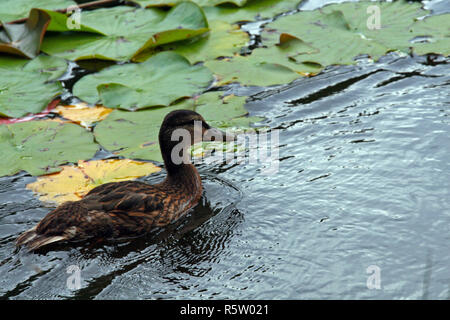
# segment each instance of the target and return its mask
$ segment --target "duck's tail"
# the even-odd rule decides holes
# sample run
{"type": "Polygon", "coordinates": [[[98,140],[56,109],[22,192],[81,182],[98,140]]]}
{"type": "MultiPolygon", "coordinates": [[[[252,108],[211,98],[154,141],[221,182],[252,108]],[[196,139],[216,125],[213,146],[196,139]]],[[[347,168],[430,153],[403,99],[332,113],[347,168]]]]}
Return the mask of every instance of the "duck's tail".
{"type": "Polygon", "coordinates": [[[26,231],[16,239],[16,246],[18,247],[22,246],[26,246],[29,251],[33,251],[41,248],[49,244],[60,241],[66,240],[66,236],[54,235],[56,236],[41,235],[37,234],[36,230],[37,226],[36,226],[26,231]]]}

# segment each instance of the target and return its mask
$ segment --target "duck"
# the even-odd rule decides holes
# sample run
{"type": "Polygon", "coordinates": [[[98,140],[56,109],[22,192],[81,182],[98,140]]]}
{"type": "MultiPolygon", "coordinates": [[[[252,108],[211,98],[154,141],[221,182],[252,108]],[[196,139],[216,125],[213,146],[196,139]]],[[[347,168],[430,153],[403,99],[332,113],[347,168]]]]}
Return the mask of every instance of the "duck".
{"type": "Polygon", "coordinates": [[[199,202],[202,194],[202,183],[201,178],[195,166],[191,163],[189,148],[192,144],[202,141],[231,141],[235,139],[233,135],[210,126],[201,115],[194,111],[188,110],[176,110],[167,114],[162,122],[158,137],[160,149],[167,175],[161,183],[151,185],[144,182],[136,181],[109,182],[91,189],[81,200],[65,202],[49,213],[36,225],[19,236],[16,241],[17,248],[25,247],[30,251],[35,251],[56,243],[72,244],[84,241],[91,241],[97,243],[107,240],[127,239],[139,237],[177,221],[199,202]]]}

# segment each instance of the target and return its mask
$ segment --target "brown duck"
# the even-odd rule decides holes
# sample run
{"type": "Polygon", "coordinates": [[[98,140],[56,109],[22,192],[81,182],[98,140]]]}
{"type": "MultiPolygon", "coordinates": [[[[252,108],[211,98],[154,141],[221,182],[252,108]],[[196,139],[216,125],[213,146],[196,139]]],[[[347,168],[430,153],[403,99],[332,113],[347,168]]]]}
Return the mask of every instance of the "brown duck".
{"type": "Polygon", "coordinates": [[[130,181],[107,183],[94,188],[82,199],[78,201],[64,203],[48,214],[34,227],[20,235],[16,242],[17,246],[25,246],[32,251],[57,242],[76,242],[88,240],[101,241],[99,240],[131,238],[142,236],[159,227],[163,227],[175,221],[182,216],[191,208],[197,204],[202,194],[202,182],[197,170],[189,161],[189,151],[184,152],[192,144],[202,140],[221,140],[226,141],[233,140],[232,136],[210,127],[198,113],[187,110],[176,110],[168,114],[164,119],[159,132],[159,143],[167,174],[166,180],[158,184],[152,185],[137,181],[130,181]],[[174,142],[172,138],[177,129],[185,129],[190,135],[190,139],[179,139],[174,142]],[[173,150],[178,157],[172,156],[173,150]]]}

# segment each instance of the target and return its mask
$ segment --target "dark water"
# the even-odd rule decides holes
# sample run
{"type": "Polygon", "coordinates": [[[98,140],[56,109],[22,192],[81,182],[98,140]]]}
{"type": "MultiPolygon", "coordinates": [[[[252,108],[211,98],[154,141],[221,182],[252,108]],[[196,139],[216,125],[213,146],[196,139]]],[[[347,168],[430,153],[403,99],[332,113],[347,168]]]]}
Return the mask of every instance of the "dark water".
{"type": "MultiPolygon", "coordinates": [[[[267,117],[263,124],[280,131],[279,171],[271,175],[264,175],[262,164],[200,164],[205,190],[202,201],[185,223],[154,240],[144,240],[92,249],[81,247],[49,252],[40,255],[14,251],[14,240],[19,234],[39,221],[51,208],[44,207],[24,186],[35,179],[24,174],[0,178],[0,297],[15,299],[55,299],[78,298],[103,299],[204,299],[317,299],[450,299],[450,93],[450,61],[443,58],[407,57],[390,54],[374,64],[361,59],[357,66],[331,67],[316,77],[299,79],[292,84],[268,90],[229,88],[238,93],[255,93],[246,105],[251,115],[267,117]],[[81,290],[69,290],[67,267],[77,265],[81,271],[81,290]],[[367,286],[370,265],[379,270],[380,288],[370,290],[367,286]]],[[[142,179],[153,184],[163,178],[164,172],[142,179]]]]}

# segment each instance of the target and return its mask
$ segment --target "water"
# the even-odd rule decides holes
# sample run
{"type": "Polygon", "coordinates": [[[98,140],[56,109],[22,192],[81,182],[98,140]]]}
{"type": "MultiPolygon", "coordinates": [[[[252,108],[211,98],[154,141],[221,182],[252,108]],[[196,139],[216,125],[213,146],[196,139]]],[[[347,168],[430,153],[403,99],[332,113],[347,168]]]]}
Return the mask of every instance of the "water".
{"type": "MultiPolygon", "coordinates": [[[[267,117],[263,124],[280,131],[280,164],[278,173],[264,176],[262,164],[206,163],[199,165],[205,190],[201,203],[187,220],[155,238],[96,248],[74,247],[38,255],[15,251],[14,240],[20,233],[34,225],[49,211],[25,186],[36,179],[25,174],[0,178],[0,297],[14,299],[372,299],[450,299],[450,156],[450,75],[449,58],[403,57],[391,52],[377,63],[370,63],[362,57],[356,66],[332,66],[316,77],[299,79],[288,85],[267,89],[229,87],[232,92],[253,93],[247,105],[251,115],[267,117]],[[67,267],[77,265],[81,271],[81,290],[72,290],[67,287],[67,267]],[[369,266],[376,266],[380,273],[380,289],[368,289],[369,266]]],[[[141,179],[152,183],[160,181],[165,176],[163,172],[141,179]]]]}

